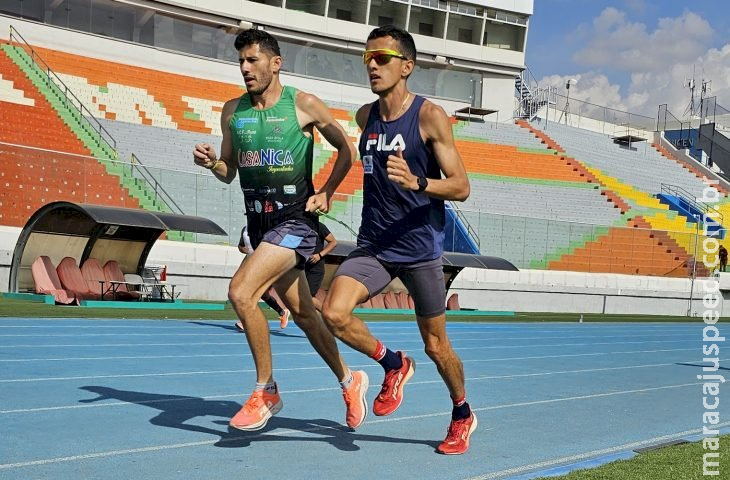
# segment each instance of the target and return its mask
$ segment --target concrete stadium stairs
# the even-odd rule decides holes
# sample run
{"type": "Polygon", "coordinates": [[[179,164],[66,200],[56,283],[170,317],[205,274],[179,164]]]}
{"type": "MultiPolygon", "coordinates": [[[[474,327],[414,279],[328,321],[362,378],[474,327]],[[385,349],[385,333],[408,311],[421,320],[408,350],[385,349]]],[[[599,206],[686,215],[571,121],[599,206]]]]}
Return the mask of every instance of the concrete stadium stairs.
{"type": "MultiPolygon", "coordinates": [[[[135,177],[130,168],[115,160],[116,153],[91,126],[88,120],[81,115],[78,110],[67,105],[66,95],[47,76],[31,58],[23,48],[3,43],[0,47],[4,55],[33,86],[51,108],[47,113],[47,117],[39,118],[38,124],[43,125],[52,117],[59,118],[67,131],[85,146],[85,154],[95,157],[107,174],[112,176],[127,195],[136,201],[129,204],[136,208],[143,208],[147,210],[169,212],[170,210],[165,203],[158,199],[154,191],[143,178],[135,177]]],[[[94,192],[86,198],[86,202],[106,204],[111,196],[94,192]]],[[[193,240],[193,235],[183,232],[168,231],[166,237],[173,240],[193,240]]],[[[59,143],[52,149],[65,151],[65,143],[59,143]]],[[[23,136],[20,140],[20,144],[27,144],[27,137],[23,136]]],[[[94,162],[86,162],[86,167],[94,162]]],[[[112,191],[107,189],[105,193],[112,191]]]]}
{"type": "MultiPolygon", "coordinates": [[[[628,222],[631,228],[613,227],[605,234],[555,261],[550,262],[549,268],[556,270],[567,270],[597,273],[609,273],[677,277],[688,277],[691,273],[692,257],[665,232],[651,229],[651,225],[640,216],[628,222]]],[[[708,270],[698,262],[697,276],[708,276],[708,270]]]]}
{"type": "Polygon", "coordinates": [[[3,158],[0,169],[3,189],[0,193],[0,222],[6,225],[22,226],[37,209],[49,202],[63,200],[77,202],[97,203],[134,208],[138,208],[139,204],[119,182],[117,177],[109,174],[100,163],[90,158],[91,153],[58,114],[46,98],[6,53],[6,44],[0,47],[0,71],[4,80],[12,82],[14,88],[22,92],[25,98],[32,100],[32,106],[2,101],[3,114],[14,120],[0,122],[0,141],[18,146],[0,145],[0,153],[3,158]]]}

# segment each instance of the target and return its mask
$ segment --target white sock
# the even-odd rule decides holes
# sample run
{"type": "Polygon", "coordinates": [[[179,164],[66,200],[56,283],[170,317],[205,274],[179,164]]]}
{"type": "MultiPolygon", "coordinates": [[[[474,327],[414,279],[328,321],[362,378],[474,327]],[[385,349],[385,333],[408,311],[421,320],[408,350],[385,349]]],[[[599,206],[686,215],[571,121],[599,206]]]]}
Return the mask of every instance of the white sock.
{"type": "Polygon", "coordinates": [[[349,369],[344,381],[340,382],[340,384],[343,390],[347,390],[350,386],[354,380],[352,372],[349,369]]]}
{"type": "Polygon", "coordinates": [[[276,384],[275,382],[267,383],[262,383],[256,382],[254,391],[259,391],[263,390],[270,394],[274,394],[277,393],[277,389],[276,384]]]}

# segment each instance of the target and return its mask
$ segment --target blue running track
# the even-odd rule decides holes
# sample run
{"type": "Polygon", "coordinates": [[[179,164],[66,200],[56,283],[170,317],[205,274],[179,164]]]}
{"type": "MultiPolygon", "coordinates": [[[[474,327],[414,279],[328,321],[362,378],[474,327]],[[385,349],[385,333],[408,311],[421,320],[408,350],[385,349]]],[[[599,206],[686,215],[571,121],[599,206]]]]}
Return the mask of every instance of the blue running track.
{"type": "MultiPolygon", "coordinates": [[[[417,360],[417,372],[406,388],[403,406],[390,417],[371,417],[354,433],[344,427],[344,406],[338,382],[293,323],[282,332],[271,322],[275,373],[285,406],[263,431],[247,433],[228,429],[227,422],[254,387],[253,363],[244,336],[232,329],[232,322],[158,320],[39,319],[2,318],[0,330],[0,479],[120,479],[369,479],[378,478],[447,480],[525,478],[547,469],[625,452],[634,448],[698,434],[702,426],[702,390],[697,375],[702,372],[702,323],[591,324],[543,323],[449,323],[449,332],[454,346],[464,363],[468,398],[480,421],[467,455],[442,457],[433,451],[445,435],[452,408],[448,394],[433,364],[425,355],[415,322],[372,322],[370,328],[389,348],[406,350],[417,360]]],[[[353,369],[365,369],[370,376],[369,402],[376,396],[383,376],[381,367],[365,356],[341,345],[343,357],[353,369]]]]}

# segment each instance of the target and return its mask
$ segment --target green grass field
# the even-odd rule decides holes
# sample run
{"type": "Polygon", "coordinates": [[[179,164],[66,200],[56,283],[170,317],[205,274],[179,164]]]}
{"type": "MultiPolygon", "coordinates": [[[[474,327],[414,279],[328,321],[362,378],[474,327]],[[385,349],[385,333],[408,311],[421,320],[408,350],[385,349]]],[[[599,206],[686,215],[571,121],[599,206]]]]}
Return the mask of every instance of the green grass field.
{"type": "Polygon", "coordinates": [[[720,436],[720,457],[711,460],[719,463],[720,467],[711,469],[720,471],[720,475],[714,476],[703,476],[703,454],[712,452],[703,450],[702,443],[697,442],[663,448],[639,454],[632,459],[613,462],[593,469],[578,470],[564,476],[554,477],[543,477],[538,480],[698,480],[702,478],[712,478],[725,479],[730,478],[728,472],[730,466],[725,464],[730,458],[730,435],[720,436]]]}
{"type": "MultiPolygon", "coordinates": [[[[77,306],[47,305],[42,302],[3,297],[0,293],[0,317],[84,318],[117,318],[174,319],[236,320],[236,316],[230,304],[225,303],[223,311],[203,311],[167,309],[129,309],[81,307],[77,306]]],[[[448,321],[463,322],[578,322],[581,314],[573,313],[518,313],[514,315],[490,315],[480,316],[449,313],[448,321]]],[[[696,321],[701,322],[700,318],[641,315],[617,315],[583,314],[584,322],[681,322],[696,321]]],[[[414,316],[401,314],[393,315],[379,313],[360,315],[364,319],[370,321],[392,321],[397,320],[412,321],[414,316]]],[[[264,305],[263,310],[269,319],[276,319],[274,312],[264,305]]],[[[730,317],[724,317],[719,320],[724,323],[730,321],[730,317]]],[[[185,303],[196,303],[192,300],[185,300],[185,303]]]]}

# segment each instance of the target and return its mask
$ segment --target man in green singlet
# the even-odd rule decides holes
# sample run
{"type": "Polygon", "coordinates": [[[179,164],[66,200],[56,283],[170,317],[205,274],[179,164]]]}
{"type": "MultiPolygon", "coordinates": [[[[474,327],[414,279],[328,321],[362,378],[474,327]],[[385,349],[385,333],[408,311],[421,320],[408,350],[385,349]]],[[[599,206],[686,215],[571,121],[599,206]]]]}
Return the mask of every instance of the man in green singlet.
{"type": "Polygon", "coordinates": [[[195,146],[193,154],[195,164],[208,169],[222,182],[231,183],[238,174],[244,195],[249,235],[254,252],[245,259],[231,280],[228,296],[244,328],[256,367],[257,377],[254,391],[238,413],[230,421],[230,426],[242,430],[260,430],[283,406],[273,374],[268,324],[257,302],[272,285],[312,345],[340,381],[346,406],[346,423],[353,429],[361,425],[367,414],[366,394],[369,379],[364,371],[350,372],[339,354],[335,339],[325,326],[313,303],[303,269],[306,263],[314,254],[317,244],[318,213],[328,211],[331,198],[351,167],[356,155],[353,144],[322,101],[315,96],[281,84],[279,76],[282,65],[279,46],[275,38],[262,30],[248,30],[238,35],[234,44],[239,53],[240,68],[248,93],[224,103],[221,119],[223,138],[219,157],[211,145],[203,143],[195,146]],[[315,192],[312,181],[313,131],[314,127],[338,152],[332,173],[319,192],[315,192]]]}

